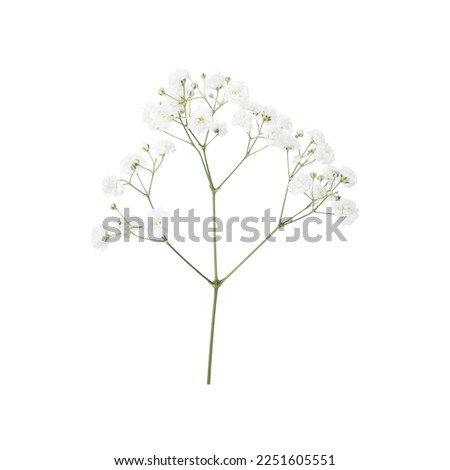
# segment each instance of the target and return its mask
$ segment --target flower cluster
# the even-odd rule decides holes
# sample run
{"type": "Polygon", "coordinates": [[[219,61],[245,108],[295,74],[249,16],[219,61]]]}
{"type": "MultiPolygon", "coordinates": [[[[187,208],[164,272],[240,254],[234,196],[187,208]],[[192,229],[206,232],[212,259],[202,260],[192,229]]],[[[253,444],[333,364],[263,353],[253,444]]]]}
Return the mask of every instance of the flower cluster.
{"type": "MultiPolygon", "coordinates": [[[[344,216],[346,225],[352,223],[359,216],[356,204],[347,199],[342,199],[338,191],[355,185],[357,181],[355,173],[349,168],[344,166],[340,168],[332,166],[335,154],[319,129],[293,131],[292,119],[270,106],[262,105],[251,99],[248,87],[242,82],[218,73],[209,76],[202,74],[199,80],[193,80],[186,69],[177,69],[169,77],[167,86],[159,89],[159,99],[145,104],[143,111],[143,120],[152,131],[158,131],[165,136],[151,145],[145,143],[140,152],[123,158],[121,166],[122,177],[111,175],[103,179],[103,191],[107,197],[120,197],[128,187],[147,199],[154,212],[152,189],[154,178],[165,157],[174,153],[176,149],[173,139],[184,142],[197,150],[204,165],[210,187],[214,184],[207,164],[206,150],[215,139],[227,135],[228,123],[219,118],[221,109],[226,105],[235,107],[231,121],[232,125],[242,129],[248,135],[248,147],[243,159],[224,181],[215,187],[215,191],[219,190],[242,162],[256,153],[267,148],[278,149],[287,156],[288,174],[287,194],[306,197],[307,208],[315,212],[327,201],[334,202],[333,209],[336,216],[344,216]]],[[[101,249],[107,247],[111,234],[97,227],[93,233],[93,245],[101,249]]],[[[130,228],[132,233],[136,228],[125,221],[115,204],[112,205],[122,219],[122,227],[130,228]]],[[[155,233],[163,236],[159,230],[160,220],[155,212],[155,233]]],[[[294,215],[291,220],[297,220],[294,215]]]]}

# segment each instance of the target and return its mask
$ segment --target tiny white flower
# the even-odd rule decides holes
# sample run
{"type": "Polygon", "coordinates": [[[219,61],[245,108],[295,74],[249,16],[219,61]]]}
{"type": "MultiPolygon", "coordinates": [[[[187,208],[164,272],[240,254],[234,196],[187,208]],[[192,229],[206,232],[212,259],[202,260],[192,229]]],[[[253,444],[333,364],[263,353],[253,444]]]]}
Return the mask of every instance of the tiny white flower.
{"type": "Polygon", "coordinates": [[[114,176],[109,176],[105,177],[102,183],[103,189],[104,194],[109,197],[111,196],[115,196],[116,197],[121,196],[124,192],[124,184],[120,181],[114,176]]]}
{"type": "Polygon", "coordinates": [[[314,184],[314,185],[311,190],[311,197],[316,200],[327,198],[330,196],[328,189],[323,186],[319,183],[314,184]]]}
{"type": "Polygon", "coordinates": [[[215,120],[212,120],[209,124],[208,128],[219,136],[224,136],[228,133],[227,123],[221,123],[215,120]]]}
{"type": "Polygon", "coordinates": [[[126,174],[130,174],[134,171],[141,171],[143,166],[144,168],[148,167],[148,159],[138,154],[131,154],[123,159],[121,163],[121,168],[122,172],[126,174]]]}
{"type": "Polygon", "coordinates": [[[357,183],[357,177],[354,171],[349,168],[350,167],[343,166],[341,170],[334,166],[328,166],[324,168],[323,173],[324,177],[330,182],[334,180],[336,184],[339,180],[349,188],[353,186],[357,183]]]}
{"type": "Polygon", "coordinates": [[[249,111],[254,115],[256,116],[260,114],[262,110],[262,106],[257,103],[253,101],[249,101],[245,100],[240,103],[241,110],[242,109],[249,111]]]}
{"type": "Polygon", "coordinates": [[[211,109],[201,106],[199,106],[192,111],[191,115],[188,119],[188,125],[191,130],[197,133],[200,133],[206,130],[210,124],[212,120],[212,113],[211,109]]]}
{"type": "Polygon", "coordinates": [[[341,223],[344,225],[349,225],[353,223],[357,219],[359,214],[359,210],[356,205],[354,201],[347,199],[341,199],[333,204],[334,215],[337,217],[345,216],[345,220],[341,223]]]}
{"type": "Polygon", "coordinates": [[[151,229],[150,238],[161,238],[166,235],[165,231],[167,230],[167,226],[169,214],[159,207],[158,209],[149,211],[149,221],[151,225],[151,229]]]}
{"type": "Polygon", "coordinates": [[[175,152],[176,148],[172,141],[162,139],[156,142],[151,148],[152,151],[161,156],[166,155],[168,155],[175,152]]]}
{"type": "Polygon", "coordinates": [[[225,89],[225,98],[231,102],[235,103],[239,103],[246,100],[248,98],[249,94],[247,86],[243,83],[235,80],[230,80],[228,84],[226,84],[225,89]]]}
{"type": "Polygon", "coordinates": [[[180,68],[179,68],[173,72],[172,73],[169,77],[169,81],[168,79],[170,85],[175,86],[179,85],[189,77],[189,74],[187,70],[180,68]]]}
{"type": "Polygon", "coordinates": [[[278,126],[290,133],[291,132],[293,127],[292,123],[291,118],[285,115],[279,115],[278,118],[278,126]]]}
{"type": "Polygon", "coordinates": [[[342,182],[349,188],[357,184],[357,177],[354,171],[349,168],[350,167],[344,166],[343,166],[341,171],[342,177],[342,182]]]}
{"type": "Polygon", "coordinates": [[[315,148],[313,155],[314,158],[320,163],[325,164],[329,164],[333,162],[334,160],[334,152],[330,146],[325,142],[318,144],[315,148]]]}
{"type": "Polygon", "coordinates": [[[95,249],[104,250],[108,247],[108,240],[109,236],[107,232],[103,229],[102,225],[98,225],[92,230],[91,237],[91,241],[95,249]]]}
{"type": "Polygon", "coordinates": [[[173,100],[176,99],[174,100],[180,101],[184,96],[186,87],[185,85],[184,89],[180,82],[176,84],[170,85],[166,90],[165,88],[165,93],[164,95],[173,100]]]}
{"type": "Polygon", "coordinates": [[[260,114],[260,119],[261,117],[262,121],[267,123],[270,125],[275,126],[277,123],[277,117],[276,110],[272,107],[264,106],[266,107],[262,107],[260,114]]]}
{"type": "Polygon", "coordinates": [[[338,181],[338,177],[339,179],[341,175],[341,172],[337,167],[329,165],[329,166],[323,168],[323,175],[329,182],[334,181],[332,180],[338,181]]]}
{"type": "Polygon", "coordinates": [[[288,133],[284,130],[279,127],[272,126],[265,129],[264,136],[267,140],[268,144],[279,148],[285,150],[292,150],[299,149],[300,144],[296,138],[288,133]]]}
{"type": "Polygon", "coordinates": [[[303,193],[307,191],[311,188],[312,182],[312,180],[310,176],[305,174],[297,174],[291,181],[289,185],[289,192],[294,195],[297,195],[303,193]]]}
{"type": "Polygon", "coordinates": [[[284,130],[280,128],[275,126],[270,126],[272,127],[267,127],[264,131],[263,136],[268,140],[268,144],[273,146],[280,147],[284,138],[286,134],[284,130]]]}
{"type": "Polygon", "coordinates": [[[206,79],[206,87],[212,89],[219,89],[223,87],[225,83],[225,77],[224,75],[220,73],[216,73],[206,79]]]}
{"type": "Polygon", "coordinates": [[[232,124],[243,128],[245,132],[249,132],[252,130],[253,126],[254,116],[252,112],[244,109],[240,109],[235,112],[235,113],[232,119],[232,124]]]}
{"type": "Polygon", "coordinates": [[[286,133],[283,139],[282,146],[283,149],[291,151],[300,149],[300,144],[297,139],[293,136],[287,133],[286,133]]]}
{"type": "Polygon", "coordinates": [[[309,130],[308,133],[311,137],[313,141],[317,144],[325,143],[325,139],[324,135],[320,130],[316,129],[311,129],[313,130],[309,130]]]}
{"type": "Polygon", "coordinates": [[[144,122],[148,124],[151,130],[159,130],[163,131],[168,129],[173,119],[173,115],[174,111],[167,101],[159,103],[153,102],[148,103],[144,106],[143,115],[144,122]]]}
{"type": "Polygon", "coordinates": [[[186,86],[184,90],[182,86],[183,85],[179,84],[172,86],[168,87],[165,93],[165,101],[167,108],[171,115],[175,115],[183,110],[183,103],[186,86]]]}

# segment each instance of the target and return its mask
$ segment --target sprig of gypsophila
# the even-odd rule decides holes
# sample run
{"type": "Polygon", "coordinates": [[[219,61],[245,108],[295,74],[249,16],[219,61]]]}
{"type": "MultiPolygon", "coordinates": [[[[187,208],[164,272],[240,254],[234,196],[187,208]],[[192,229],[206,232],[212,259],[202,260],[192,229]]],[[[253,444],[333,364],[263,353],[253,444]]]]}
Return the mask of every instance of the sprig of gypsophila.
{"type": "MultiPolygon", "coordinates": [[[[250,100],[248,88],[244,83],[234,80],[219,73],[207,76],[203,73],[198,81],[193,80],[185,69],[177,69],[169,78],[167,87],[159,89],[159,100],[148,103],[144,106],[143,117],[150,129],[164,134],[164,138],[151,145],[145,144],[142,148],[143,153],[130,155],[122,163],[122,172],[128,177],[107,176],[103,182],[103,191],[108,196],[121,196],[127,187],[148,201],[151,210],[150,215],[153,225],[153,237],[142,236],[138,225],[127,219],[114,202],[111,207],[119,214],[117,225],[140,240],[160,241],[166,245],[191,268],[211,285],[214,291],[208,361],[207,384],[211,381],[213,343],[218,294],[220,287],[279,230],[313,214],[322,214],[321,208],[327,202],[333,201],[334,214],[345,218],[344,223],[351,224],[358,216],[358,209],[353,201],[341,198],[338,189],[353,187],[357,180],[355,173],[347,167],[338,168],[330,165],[334,162],[334,152],[325,139],[323,133],[316,129],[305,132],[301,130],[294,132],[291,119],[285,115],[281,115],[271,106],[263,106],[250,100]],[[245,162],[260,152],[276,148],[284,157],[286,168],[286,180],[278,219],[270,233],[226,275],[219,277],[219,262],[217,242],[217,227],[216,200],[217,194],[245,162]],[[186,145],[194,149],[211,192],[213,227],[213,246],[212,275],[205,275],[177,249],[169,241],[168,235],[163,231],[163,220],[168,214],[160,208],[155,209],[153,190],[155,179],[166,157],[177,151],[173,141],[180,145],[186,145]],[[221,181],[217,182],[211,169],[208,157],[209,148],[227,135],[228,123],[219,119],[222,110],[229,106],[235,107],[231,123],[244,131],[247,137],[246,147],[235,164],[221,181]],[[289,216],[285,214],[289,196],[297,198],[298,206],[289,216]]],[[[113,236],[100,226],[93,231],[92,241],[97,248],[104,249],[113,236]]]]}

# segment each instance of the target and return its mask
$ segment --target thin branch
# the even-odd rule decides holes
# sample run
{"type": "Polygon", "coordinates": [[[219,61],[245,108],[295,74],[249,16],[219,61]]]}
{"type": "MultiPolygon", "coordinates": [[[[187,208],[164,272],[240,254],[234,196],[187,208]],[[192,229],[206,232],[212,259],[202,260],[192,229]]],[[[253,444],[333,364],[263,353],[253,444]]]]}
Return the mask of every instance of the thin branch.
{"type": "Polygon", "coordinates": [[[187,264],[196,272],[210,284],[212,284],[212,281],[201,272],[193,265],[177,250],[166,240],[166,243],[169,248],[175,253],[187,264]]]}

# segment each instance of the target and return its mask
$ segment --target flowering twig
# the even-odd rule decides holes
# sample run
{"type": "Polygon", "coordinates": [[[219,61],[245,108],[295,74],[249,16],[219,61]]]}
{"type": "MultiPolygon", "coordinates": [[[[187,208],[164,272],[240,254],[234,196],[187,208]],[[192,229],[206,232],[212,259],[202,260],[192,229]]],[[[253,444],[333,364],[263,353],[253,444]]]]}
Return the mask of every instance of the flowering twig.
{"type": "Polygon", "coordinates": [[[190,77],[187,71],[181,69],[174,72],[169,79],[169,87],[159,89],[160,101],[148,103],[144,111],[144,120],[150,128],[193,148],[201,162],[210,191],[212,220],[212,277],[205,275],[170,243],[164,224],[167,214],[161,209],[155,209],[152,194],[156,175],[167,156],[175,152],[173,141],[161,140],[152,145],[145,144],[142,149],[146,155],[132,154],[123,161],[122,170],[129,178],[106,177],[102,183],[105,194],[116,197],[123,194],[125,187],[130,187],[147,199],[151,209],[150,215],[152,234],[147,237],[142,234],[143,226],[134,223],[114,203],[110,206],[120,214],[117,223],[118,227],[102,226],[94,230],[92,239],[95,247],[103,249],[121,232],[130,233],[141,241],[146,240],[163,242],[186,264],[213,287],[213,297],[208,355],[207,384],[211,382],[216,314],[220,287],[268,241],[280,230],[313,214],[325,214],[320,209],[326,201],[332,200],[335,216],[343,216],[345,223],[350,224],[358,217],[358,209],[352,201],[341,198],[337,191],[338,187],[352,187],[356,182],[356,175],[347,167],[338,168],[331,166],[335,155],[319,130],[308,131],[306,147],[301,152],[301,142],[305,135],[304,131],[292,132],[292,121],[287,117],[279,114],[272,108],[250,101],[247,87],[242,83],[219,74],[201,77],[201,86],[190,77]],[[275,227],[224,277],[220,278],[217,232],[217,196],[219,191],[250,157],[270,148],[278,149],[284,152],[287,175],[280,211],[275,227]],[[241,127],[248,137],[245,153],[220,183],[216,186],[208,158],[208,150],[212,143],[227,134],[227,123],[218,121],[219,111],[228,104],[237,106],[232,121],[233,125],[241,127]],[[300,199],[302,194],[307,199],[287,217],[289,196],[300,199]],[[167,130],[175,123],[181,131],[182,137],[167,130]],[[307,174],[301,171],[314,163],[319,168],[307,174]],[[261,147],[255,148],[256,142],[264,142],[261,147]]]}

